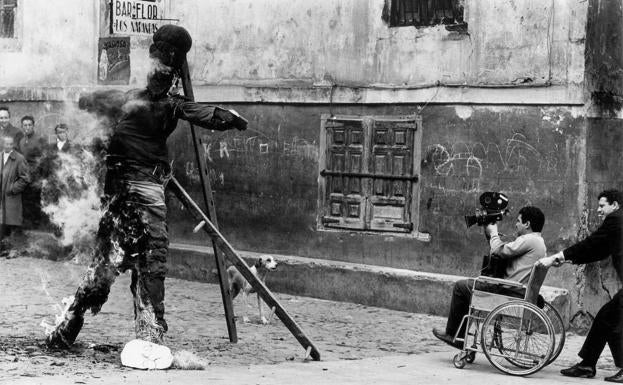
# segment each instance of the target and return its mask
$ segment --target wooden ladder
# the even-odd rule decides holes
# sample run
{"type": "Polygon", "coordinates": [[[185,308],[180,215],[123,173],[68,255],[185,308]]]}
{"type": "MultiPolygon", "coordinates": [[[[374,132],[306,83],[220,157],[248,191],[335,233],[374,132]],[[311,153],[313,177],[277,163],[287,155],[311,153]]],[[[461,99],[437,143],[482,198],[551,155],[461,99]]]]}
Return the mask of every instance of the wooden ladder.
{"type": "MultiPolygon", "coordinates": [[[[320,360],[320,353],[312,342],[263,283],[252,273],[247,264],[234,249],[218,230],[214,201],[203,148],[194,126],[190,123],[190,128],[203,191],[204,204],[207,209],[207,215],[185,190],[174,176],[168,186],[184,206],[200,220],[199,225],[195,227],[196,232],[203,228],[211,239],[216,263],[230,342],[237,343],[237,335],[232,302],[225,262],[221,255],[221,251],[256,291],[272,311],[283,323],[304,348],[306,352],[305,358],[310,357],[314,360],[320,360]]],[[[187,98],[194,100],[194,96],[187,62],[185,61],[181,69],[181,77],[184,94],[187,98]]]]}

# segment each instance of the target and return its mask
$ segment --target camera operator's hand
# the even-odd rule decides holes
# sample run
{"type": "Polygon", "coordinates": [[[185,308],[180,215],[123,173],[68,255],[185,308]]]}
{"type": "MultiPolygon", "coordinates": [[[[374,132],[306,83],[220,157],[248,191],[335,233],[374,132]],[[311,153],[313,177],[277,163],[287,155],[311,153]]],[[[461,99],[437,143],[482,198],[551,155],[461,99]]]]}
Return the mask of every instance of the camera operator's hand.
{"type": "Polygon", "coordinates": [[[490,224],[486,225],[485,230],[485,234],[488,236],[486,237],[491,237],[495,235],[498,235],[498,229],[497,224],[493,223],[494,224],[490,224]]]}

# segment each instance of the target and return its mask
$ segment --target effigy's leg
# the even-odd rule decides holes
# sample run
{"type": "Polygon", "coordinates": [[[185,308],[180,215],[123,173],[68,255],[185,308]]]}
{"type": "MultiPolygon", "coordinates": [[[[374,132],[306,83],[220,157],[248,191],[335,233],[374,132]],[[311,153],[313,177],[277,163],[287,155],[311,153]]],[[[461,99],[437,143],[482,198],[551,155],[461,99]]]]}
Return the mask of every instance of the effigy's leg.
{"type": "Polygon", "coordinates": [[[100,221],[92,263],[88,269],[71,302],[58,320],[55,329],[46,337],[46,344],[50,347],[67,348],[73,344],[82,327],[86,311],[89,310],[96,315],[107,300],[111,287],[119,273],[127,263],[126,256],[140,237],[136,232],[140,216],[132,206],[119,199],[113,198],[112,202],[108,207],[100,221]]]}
{"type": "Polygon", "coordinates": [[[139,252],[135,267],[132,272],[132,280],[131,289],[134,297],[135,313],[135,330],[137,338],[160,344],[163,342],[163,335],[168,329],[164,316],[164,298],[165,294],[164,281],[166,273],[166,259],[168,247],[168,235],[165,221],[166,213],[166,206],[153,206],[144,208],[142,215],[142,222],[145,230],[144,239],[141,243],[143,249],[139,252]]]}
{"type": "Polygon", "coordinates": [[[47,337],[46,344],[51,347],[62,348],[67,348],[73,344],[83,325],[85,312],[90,309],[96,315],[107,300],[111,287],[119,273],[116,261],[122,258],[123,252],[112,228],[106,224],[108,212],[100,223],[100,229],[94,252],[94,258],[75,294],[72,303],[65,310],[55,328],[47,337]]]}

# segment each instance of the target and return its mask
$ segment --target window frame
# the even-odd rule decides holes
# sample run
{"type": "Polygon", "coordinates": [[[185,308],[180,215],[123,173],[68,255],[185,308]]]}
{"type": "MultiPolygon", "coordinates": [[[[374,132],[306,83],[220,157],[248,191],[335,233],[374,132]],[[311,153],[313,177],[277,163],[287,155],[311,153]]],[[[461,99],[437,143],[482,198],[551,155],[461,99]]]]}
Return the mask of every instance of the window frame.
{"type": "MultiPolygon", "coordinates": [[[[15,0],[15,6],[13,24],[13,37],[0,37],[0,50],[5,51],[17,51],[21,50],[22,24],[23,5],[20,0],[15,0]]],[[[0,8],[3,8],[5,0],[0,0],[0,8]]]]}
{"type": "MultiPolygon", "coordinates": [[[[430,236],[419,232],[419,214],[421,181],[420,172],[422,137],[422,117],[416,113],[407,115],[335,115],[325,114],[321,115],[321,122],[319,146],[318,197],[318,202],[316,223],[318,231],[336,232],[340,233],[349,232],[390,236],[396,236],[414,238],[425,241],[430,241],[430,236]],[[363,216],[363,228],[331,226],[325,223],[324,218],[331,210],[328,188],[328,178],[331,174],[327,174],[329,158],[331,149],[328,145],[327,134],[327,123],[333,121],[361,121],[363,126],[366,118],[377,122],[413,122],[412,141],[408,145],[412,155],[411,173],[402,178],[407,179],[412,178],[409,193],[405,195],[405,205],[412,227],[406,231],[398,228],[394,231],[381,230],[377,228],[373,230],[375,220],[370,211],[371,201],[375,194],[370,187],[374,186],[373,179],[365,176],[375,171],[360,172],[362,180],[360,181],[370,183],[368,189],[362,188],[361,197],[365,204],[363,216]],[[363,190],[367,190],[364,194],[363,190]]],[[[374,144],[372,140],[374,129],[369,132],[363,132],[362,158],[367,159],[374,155],[374,144]],[[366,157],[363,152],[368,152],[366,157]]],[[[375,175],[384,175],[382,172],[375,175]]],[[[345,197],[349,194],[345,193],[345,197]]]]}
{"type": "Polygon", "coordinates": [[[467,24],[465,21],[465,10],[463,4],[464,0],[432,0],[435,1],[448,1],[452,3],[452,10],[435,10],[433,6],[429,10],[433,15],[438,12],[452,12],[453,14],[452,23],[443,22],[443,18],[436,22],[435,23],[432,17],[418,23],[414,21],[408,24],[405,20],[400,20],[399,10],[405,6],[405,4],[410,3],[409,8],[414,9],[423,8],[423,2],[427,4],[428,0],[387,0],[389,7],[389,27],[412,27],[421,28],[432,27],[441,25],[445,26],[449,30],[458,30],[467,28],[467,24]],[[461,8],[460,19],[458,18],[454,8],[461,8]]]}

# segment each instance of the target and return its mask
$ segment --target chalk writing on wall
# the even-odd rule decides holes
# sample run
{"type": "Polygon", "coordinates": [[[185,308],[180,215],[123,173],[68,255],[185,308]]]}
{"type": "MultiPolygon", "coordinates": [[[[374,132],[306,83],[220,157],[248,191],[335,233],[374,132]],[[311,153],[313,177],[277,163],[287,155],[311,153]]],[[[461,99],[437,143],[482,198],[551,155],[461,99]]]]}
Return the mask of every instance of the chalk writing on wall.
{"type": "Polygon", "coordinates": [[[295,136],[291,138],[283,140],[274,139],[260,133],[253,135],[238,134],[219,137],[212,135],[204,135],[201,140],[207,161],[212,162],[216,159],[228,159],[240,155],[249,155],[256,154],[259,156],[276,153],[281,155],[295,157],[302,157],[309,160],[318,161],[319,147],[315,140],[311,142],[295,136]]]}
{"type": "MultiPolygon", "coordinates": [[[[449,179],[461,179],[459,191],[469,192],[479,190],[481,181],[486,177],[522,178],[559,180],[564,177],[565,169],[565,155],[560,153],[558,144],[551,145],[546,149],[540,149],[529,143],[524,135],[516,133],[501,143],[459,142],[447,144],[434,144],[427,147],[423,161],[423,168],[428,168],[431,172],[434,180],[444,179],[444,186],[449,179]]],[[[435,188],[435,182],[431,187],[435,188]]]]}
{"type": "MultiPolygon", "coordinates": [[[[185,174],[192,183],[200,183],[200,176],[198,167],[196,167],[195,163],[191,161],[185,162],[185,174]]],[[[223,186],[225,181],[224,173],[222,171],[218,171],[214,169],[208,168],[208,174],[211,186],[218,185],[223,186]]]]}

